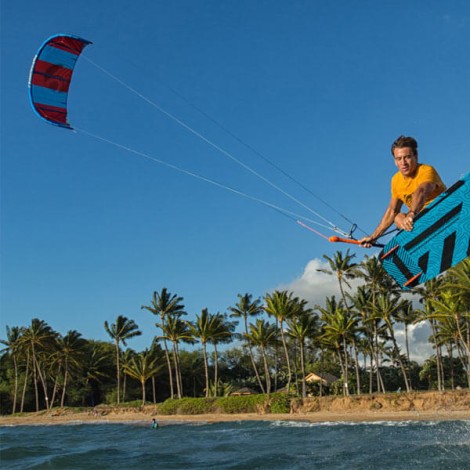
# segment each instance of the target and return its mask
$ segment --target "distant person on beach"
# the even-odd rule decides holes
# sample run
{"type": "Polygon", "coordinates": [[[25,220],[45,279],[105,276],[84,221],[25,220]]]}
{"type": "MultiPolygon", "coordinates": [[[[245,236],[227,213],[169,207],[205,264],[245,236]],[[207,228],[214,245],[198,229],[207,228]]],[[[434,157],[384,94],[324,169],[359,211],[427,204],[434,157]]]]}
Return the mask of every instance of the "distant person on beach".
{"type": "Polygon", "coordinates": [[[418,163],[418,142],[412,137],[402,135],[393,142],[391,150],[398,171],[391,179],[391,200],[379,224],[372,234],[361,239],[360,243],[364,247],[370,248],[386,231],[393,223],[400,229],[410,232],[413,228],[413,221],[422,209],[446,189],[446,188],[436,170],[430,165],[418,163]],[[409,210],[405,213],[400,211],[404,203],[409,210]]]}
{"type": "Polygon", "coordinates": [[[151,425],[152,429],[158,429],[159,427],[158,423],[155,418],[152,419],[152,423],[151,425]]]}

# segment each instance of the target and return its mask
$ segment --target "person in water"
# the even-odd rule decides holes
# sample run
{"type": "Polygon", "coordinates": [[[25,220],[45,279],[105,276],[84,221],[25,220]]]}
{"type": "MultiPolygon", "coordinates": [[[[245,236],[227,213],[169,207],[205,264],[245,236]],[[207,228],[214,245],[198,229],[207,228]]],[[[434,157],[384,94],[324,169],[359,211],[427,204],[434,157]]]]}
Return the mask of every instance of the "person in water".
{"type": "Polygon", "coordinates": [[[379,224],[372,234],[361,239],[360,244],[364,247],[370,248],[386,231],[393,223],[400,229],[411,231],[413,227],[413,221],[422,209],[446,189],[438,173],[432,166],[418,162],[418,142],[412,137],[402,135],[393,142],[391,150],[398,171],[391,179],[391,200],[379,224]],[[404,203],[408,207],[407,212],[400,212],[404,203]]]}
{"type": "Polygon", "coordinates": [[[154,417],[152,420],[151,428],[152,427],[154,429],[158,429],[159,426],[158,423],[154,417]]]}

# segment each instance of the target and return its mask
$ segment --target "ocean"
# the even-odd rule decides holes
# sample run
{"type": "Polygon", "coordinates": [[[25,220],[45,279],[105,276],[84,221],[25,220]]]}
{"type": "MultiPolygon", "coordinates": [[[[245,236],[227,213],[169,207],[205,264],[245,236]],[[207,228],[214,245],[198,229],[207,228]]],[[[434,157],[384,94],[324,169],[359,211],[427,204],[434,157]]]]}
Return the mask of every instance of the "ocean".
{"type": "Polygon", "coordinates": [[[161,422],[159,429],[153,430],[147,422],[118,424],[112,423],[55,425],[7,426],[0,427],[0,465],[1,469],[106,469],[121,470],[158,468],[163,469],[348,469],[470,469],[470,421],[423,421],[356,423],[316,423],[289,421],[240,421],[214,424],[161,422]]]}

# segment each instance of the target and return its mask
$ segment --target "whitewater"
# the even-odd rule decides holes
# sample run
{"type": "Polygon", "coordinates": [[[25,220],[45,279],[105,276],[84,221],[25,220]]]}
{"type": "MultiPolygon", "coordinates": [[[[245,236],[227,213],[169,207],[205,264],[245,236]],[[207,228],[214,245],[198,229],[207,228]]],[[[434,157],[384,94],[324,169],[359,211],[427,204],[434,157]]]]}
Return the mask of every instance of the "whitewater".
{"type": "Polygon", "coordinates": [[[138,469],[152,468],[167,469],[405,469],[423,469],[470,468],[470,420],[457,421],[412,421],[363,423],[335,422],[316,423],[297,421],[244,421],[220,423],[187,423],[161,422],[158,429],[152,429],[149,422],[84,424],[78,421],[68,425],[28,425],[0,427],[0,461],[2,469],[138,469]]]}

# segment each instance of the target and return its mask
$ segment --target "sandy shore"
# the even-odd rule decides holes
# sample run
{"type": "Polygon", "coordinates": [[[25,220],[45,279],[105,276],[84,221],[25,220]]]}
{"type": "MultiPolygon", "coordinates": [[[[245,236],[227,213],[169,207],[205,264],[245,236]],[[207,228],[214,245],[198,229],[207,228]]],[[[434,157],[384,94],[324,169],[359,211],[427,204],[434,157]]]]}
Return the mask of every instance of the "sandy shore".
{"type": "Polygon", "coordinates": [[[44,425],[90,423],[124,423],[135,422],[150,423],[152,418],[156,418],[161,425],[180,423],[215,423],[219,422],[259,420],[281,421],[330,422],[361,422],[427,420],[431,421],[454,420],[470,420],[470,411],[419,411],[378,412],[374,411],[348,412],[341,413],[327,411],[321,412],[286,414],[258,414],[254,413],[238,414],[175,415],[157,415],[145,412],[110,413],[104,416],[98,416],[90,412],[68,412],[61,414],[54,410],[49,412],[29,413],[18,416],[0,416],[0,426],[25,425],[44,425]]]}

